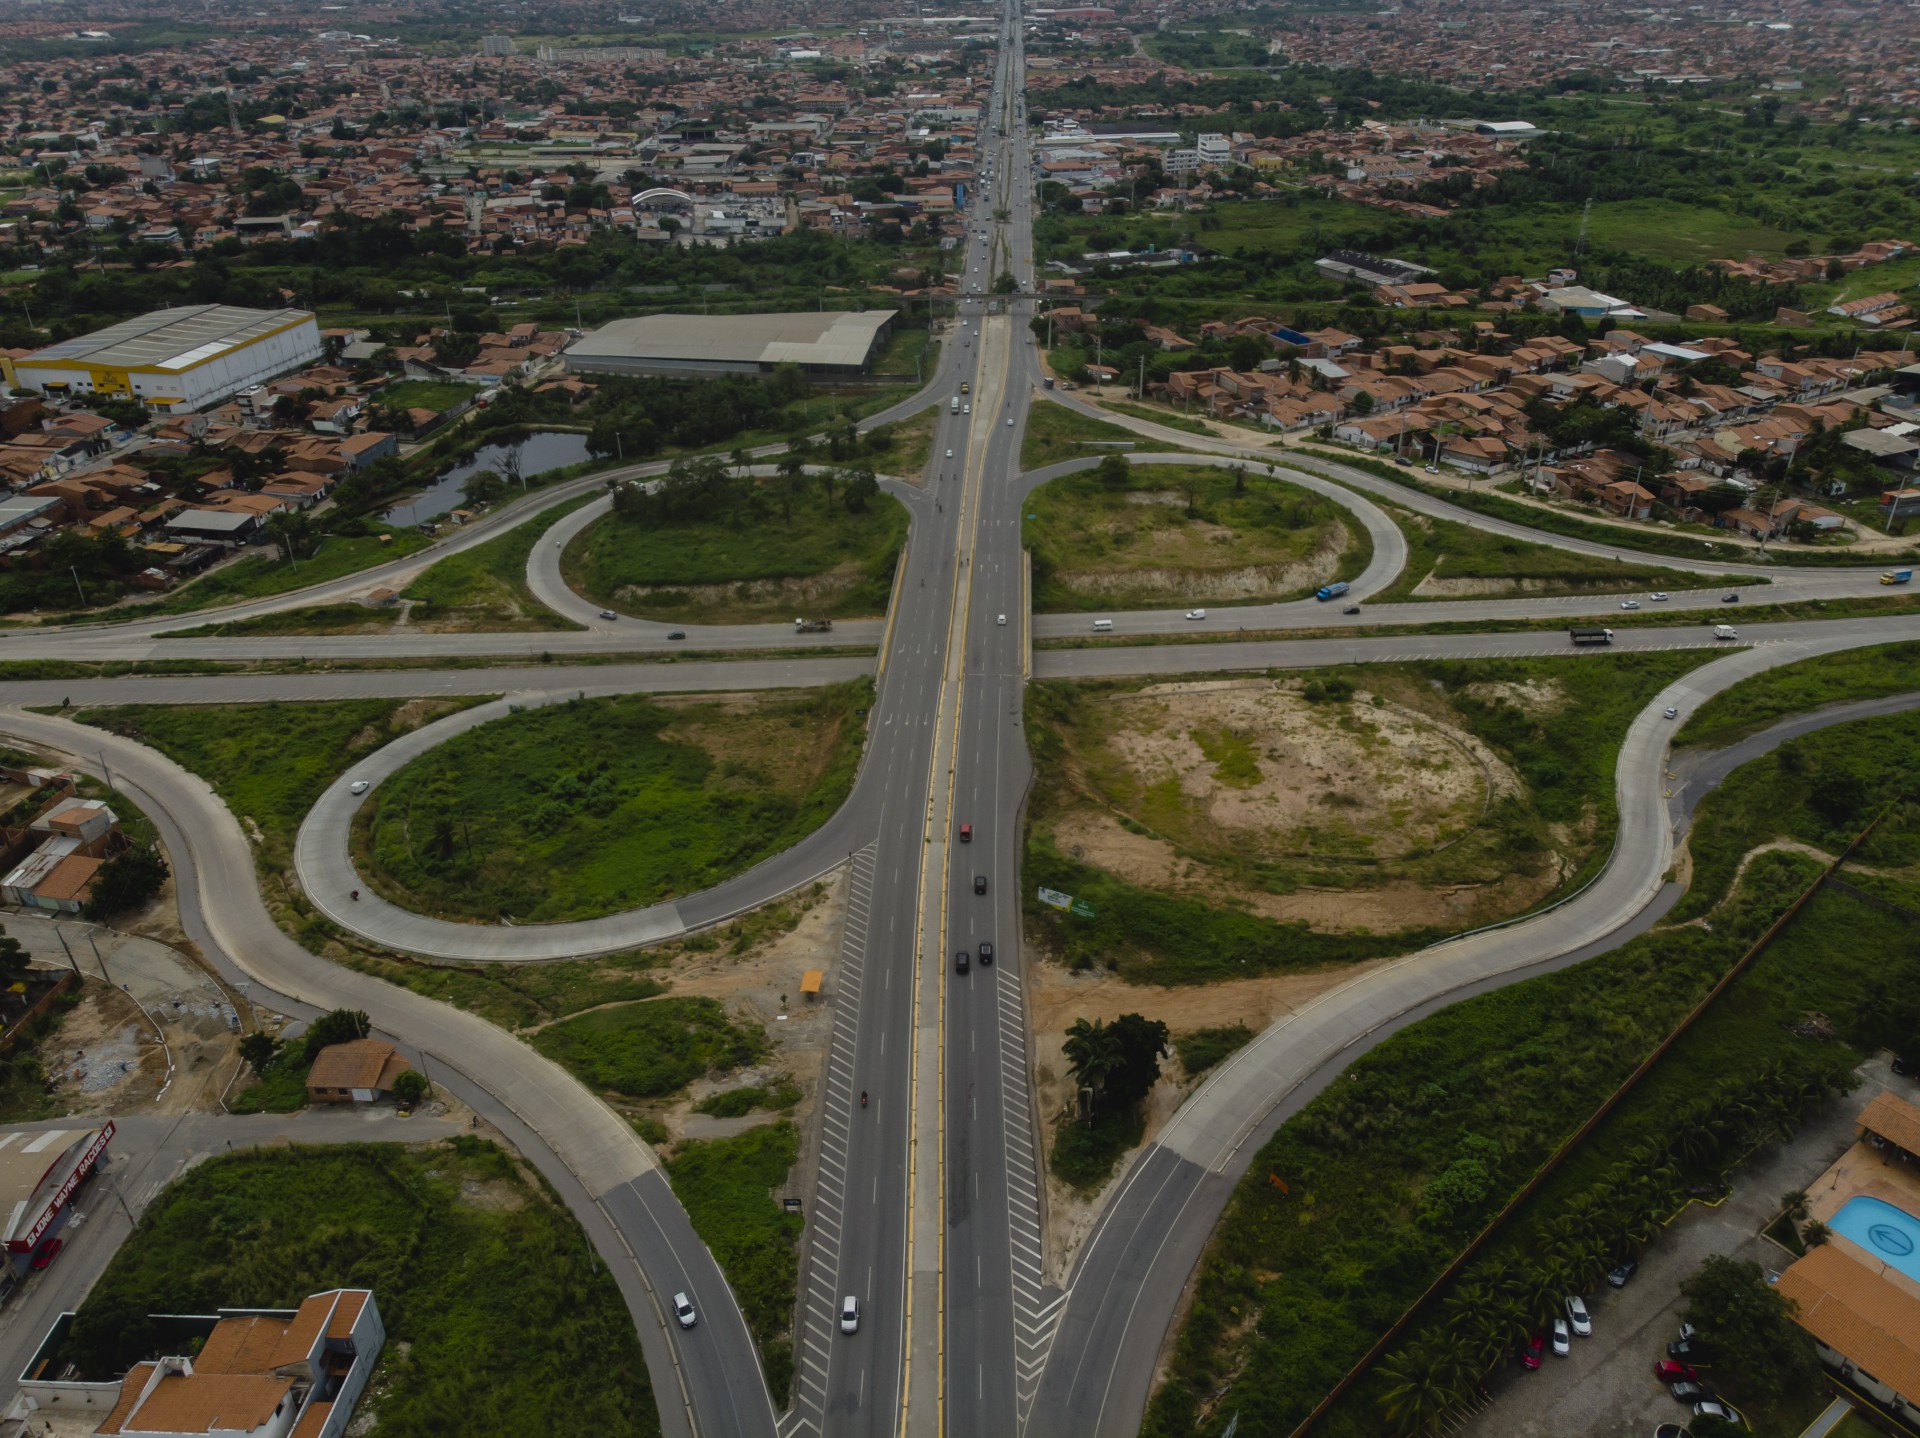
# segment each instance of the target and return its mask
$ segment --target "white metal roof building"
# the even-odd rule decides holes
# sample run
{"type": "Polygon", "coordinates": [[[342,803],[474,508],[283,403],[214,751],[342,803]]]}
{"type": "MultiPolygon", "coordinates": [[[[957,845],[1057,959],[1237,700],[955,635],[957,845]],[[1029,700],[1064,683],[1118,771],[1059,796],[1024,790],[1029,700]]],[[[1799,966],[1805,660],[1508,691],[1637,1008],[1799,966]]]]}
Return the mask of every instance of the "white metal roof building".
{"type": "Polygon", "coordinates": [[[217,305],[205,305],[153,312],[94,333],[65,340],[11,363],[9,379],[14,385],[42,389],[55,395],[132,399],[157,412],[181,413],[202,409],[241,390],[319,359],[324,352],[315,315],[292,309],[269,311],[217,305]]]}
{"type": "Polygon", "coordinates": [[[724,374],[766,374],[782,363],[798,364],[807,374],[823,378],[860,376],[888,335],[896,310],[862,312],[801,312],[712,316],[661,314],[615,321],[576,340],[564,354],[569,371],[684,377],[724,374]]]}

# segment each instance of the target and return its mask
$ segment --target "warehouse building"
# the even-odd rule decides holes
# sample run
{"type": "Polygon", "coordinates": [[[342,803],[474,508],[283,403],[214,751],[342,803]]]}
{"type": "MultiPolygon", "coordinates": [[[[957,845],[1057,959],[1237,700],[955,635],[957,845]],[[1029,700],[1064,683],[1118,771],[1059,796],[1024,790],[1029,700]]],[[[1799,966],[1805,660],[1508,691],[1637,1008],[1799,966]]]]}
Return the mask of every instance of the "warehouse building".
{"type": "Polygon", "coordinates": [[[110,1119],[97,1128],[0,1130],[0,1222],[8,1263],[0,1279],[10,1283],[26,1273],[37,1251],[66,1225],[74,1193],[102,1161],[116,1128],[110,1119]]]}
{"type": "Polygon", "coordinates": [[[859,313],[786,313],[713,316],[662,314],[615,321],[576,340],[564,353],[569,372],[683,377],[729,374],[770,374],[778,364],[796,364],[812,379],[860,378],[885,342],[897,312],[888,310],[859,313]]]}
{"type": "Polygon", "coordinates": [[[269,311],[218,305],[204,305],[154,312],[38,351],[6,364],[6,378],[14,387],[37,388],[53,396],[133,400],[158,413],[183,413],[205,409],[241,390],[317,361],[324,351],[315,315],[291,309],[269,311]]]}

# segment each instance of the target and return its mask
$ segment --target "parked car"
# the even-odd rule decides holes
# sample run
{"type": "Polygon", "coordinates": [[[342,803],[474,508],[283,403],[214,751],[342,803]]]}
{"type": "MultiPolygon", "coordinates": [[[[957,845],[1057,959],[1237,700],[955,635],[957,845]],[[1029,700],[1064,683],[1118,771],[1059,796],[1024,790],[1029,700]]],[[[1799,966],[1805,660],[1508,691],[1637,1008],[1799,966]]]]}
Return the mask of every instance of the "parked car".
{"type": "Polygon", "coordinates": [[[1713,1399],[1714,1395],[1710,1389],[1703,1384],[1692,1380],[1684,1380],[1670,1385],[1670,1391],[1673,1398],[1679,1401],[1690,1404],[1700,1401],[1713,1399]]]}
{"type": "Polygon", "coordinates": [[[1534,1333],[1520,1353],[1519,1358],[1523,1368],[1532,1371],[1541,1367],[1546,1340],[1543,1333],[1534,1333]]]}
{"type": "Polygon", "coordinates": [[[1591,1319],[1582,1297],[1576,1295],[1567,1297],[1565,1304],[1569,1320],[1574,1333],[1583,1337],[1589,1337],[1592,1333],[1591,1319]]]}
{"type": "Polygon", "coordinates": [[[1695,1380],[1698,1376],[1696,1371],[1684,1363],[1673,1360],[1655,1360],[1653,1365],[1654,1377],[1664,1383],[1670,1383],[1695,1380]]]}
{"type": "Polygon", "coordinates": [[[1737,1410],[1717,1399],[1709,1399],[1696,1402],[1692,1411],[1695,1418],[1713,1417],[1732,1424],[1744,1426],[1744,1421],[1737,1410]]]}
{"type": "Polygon", "coordinates": [[[956,973],[964,974],[968,972],[970,964],[969,955],[967,951],[962,950],[955,953],[954,958],[954,968],[956,973]]]}
{"type": "Polygon", "coordinates": [[[993,943],[982,941],[977,947],[979,962],[984,966],[990,966],[993,961],[993,943]]]}
{"type": "Polygon", "coordinates": [[[1668,1344],[1666,1351],[1669,1359],[1686,1363],[1697,1368],[1707,1366],[1710,1361],[1710,1356],[1706,1349],[1696,1340],[1687,1340],[1668,1344]]]}
{"type": "Polygon", "coordinates": [[[1671,1423],[1664,1423],[1657,1425],[1653,1438],[1690,1438],[1688,1431],[1684,1425],[1671,1423]]]}
{"type": "Polygon", "coordinates": [[[1556,1356],[1569,1356],[1571,1348],[1570,1335],[1566,1320],[1557,1318],[1553,1321],[1552,1332],[1552,1348],[1556,1356]]]}
{"type": "Polygon", "coordinates": [[[355,780],[350,785],[350,793],[354,795],[361,795],[367,792],[370,786],[370,781],[364,780],[355,780]]]}
{"type": "Polygon", "coordinates": [[[695,1327],[698,1320],[694,1307],[685,1292],[673,1294],[672,1302],[674,1314],[683,1330],[689,1330],[695,1327]]]}
{"type": "MultiPolygon", "coordinates": [[[[1637,1261],[1629,1260],[1619,1264],[1608,1272],[1607,1279],[1609,1285],[1617,1289],[1624,1288],[1636,1273],[1639,1265],[1637,1261]]],[[[1666,711],[1666,718],[1676,717],[1676,710],[1670,706],[1666,711]]]]}
{"type": "Polygon", "coordinates": [[[847,1295],[843,1298],[840,1314],[840,1329],[843,1334],[852,1334],[858,1331],[860,1319],[860,1308],[856,1295],[847,1295]]]}

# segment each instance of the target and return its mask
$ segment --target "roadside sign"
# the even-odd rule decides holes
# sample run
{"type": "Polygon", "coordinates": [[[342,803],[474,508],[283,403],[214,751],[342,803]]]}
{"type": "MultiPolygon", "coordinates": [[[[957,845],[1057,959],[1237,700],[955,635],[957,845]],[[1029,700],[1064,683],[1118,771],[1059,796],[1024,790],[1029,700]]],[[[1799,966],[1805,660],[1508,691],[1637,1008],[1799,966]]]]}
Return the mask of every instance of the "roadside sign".
{"type": "Polygon", "coordinates": [[[1073,915],[1084,918],[1092,918],[1096,916],[1096,908],[1085,901],[1075,899],[1070,906],[1070,911],[1073,915]]]}
{"type": "Polygon", "coordinates": [[[1045,887],[1040,887],[1037,891],[1037,896],[1040,902],[1063,910],[1071,909],[1074,901],[1070,895],[1045,887]]]}

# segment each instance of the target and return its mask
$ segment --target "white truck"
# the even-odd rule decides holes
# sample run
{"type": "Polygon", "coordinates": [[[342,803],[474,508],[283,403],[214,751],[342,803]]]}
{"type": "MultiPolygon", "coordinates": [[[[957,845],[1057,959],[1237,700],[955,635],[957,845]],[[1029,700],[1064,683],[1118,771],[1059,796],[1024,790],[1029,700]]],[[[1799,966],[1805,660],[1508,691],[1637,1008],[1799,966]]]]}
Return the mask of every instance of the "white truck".
{"type": "Polygon", "coordinates": [[[794,625],[795,633],[811,633],[832,631],[833,621],[829,619],[818,619],[796,618],[794,625]]]}
{"type": "Polygon", "coordinates": [[[1739,636],[1736,629],[1732,625],[1722,624],[1715,624],[1713,628],[1713,637],[1717,640],[1737,640],[1739,636]]]}

